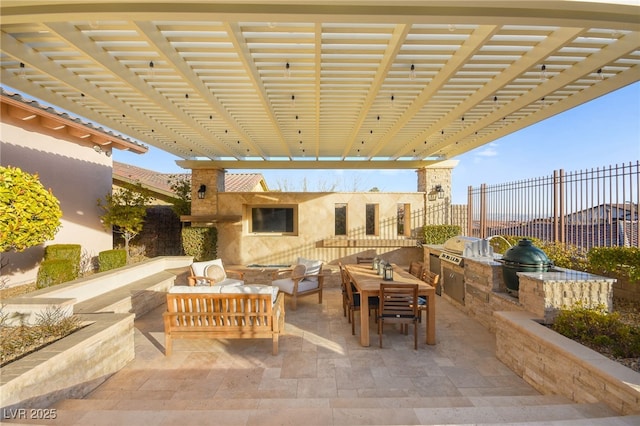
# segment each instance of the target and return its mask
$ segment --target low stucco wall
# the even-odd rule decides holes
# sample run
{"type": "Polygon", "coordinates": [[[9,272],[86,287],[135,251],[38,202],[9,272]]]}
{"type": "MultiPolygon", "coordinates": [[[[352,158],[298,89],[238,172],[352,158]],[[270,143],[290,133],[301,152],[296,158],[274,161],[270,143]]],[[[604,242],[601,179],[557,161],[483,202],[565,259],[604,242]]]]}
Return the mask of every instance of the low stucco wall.
{"type": "Polygon", "coordinates": [[[95,389],[110,376],[122,368],[135,357],[134,333],[134,314],[111,314],[84,314],[79,316],[80,320],[91,324],[84,328],[31,354],[0,368],[0,389],[2,412],[7,413],[17,409],[32,408],[45,408],[62,399],[80,398],[95,389]]]}
{"type": "Polygon", "coordinates": [[[557,394],[562,395],[578,403],[588,403],[603,402],[621,415],[640,414],[640,374],[633,371],[578,343],[559,334],[535,321],[534,315],[527,312],[495,312],[496,332],[496,356],[512,370],[539,391],[545,394],[557,394]]]}
{"type": "MultiPolygon", "coordinates": [[[[416,236],[422,236],[423,212],[425,201],[425,193],[298,193],[271,192],[267,193],[215,193],[216,205],[198,212],[198,205],[193,206],[192,214],[216,214],[227,217],[238,217],[238,221],[216,223],[218,231],[218,255],[228,264],[292,264],[299,257],[333,262],[339,260],[355,262],[355,257],[381,255],[394,263],[409,264],[411,260],[421,260],[422,251],[416,249],[416,236]],[[250,207],[263,207],[267,206],[295,206],[297,210],[296,233],[292,235],[250,233],[250,207]],[[347,235],[335,236],[335,204],[347,204],[347,235]],[[405,205],[414,217],[409,222],[407,235],[397,235],[398,204],[405,205]],[[366,230],[366,204],[378,205],[377,235],[367,235],[366,230]]],[[[214,201],[213,196],[203,201],[214,201]]]]}

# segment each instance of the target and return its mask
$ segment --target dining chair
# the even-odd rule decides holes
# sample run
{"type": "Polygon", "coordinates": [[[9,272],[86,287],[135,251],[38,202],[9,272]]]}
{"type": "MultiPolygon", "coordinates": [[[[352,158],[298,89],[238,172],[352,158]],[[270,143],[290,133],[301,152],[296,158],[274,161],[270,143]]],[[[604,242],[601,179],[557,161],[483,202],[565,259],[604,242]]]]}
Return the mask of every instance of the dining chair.
{"type": "MultiPolygon", "coordinates": [[[[439,276],[440,275],[423,268],[421,280],[429,284],[435,288],[438,284],[439,280],[439,276]]],[[[422,314],[424,313],[428,319],[428,301],[426,297],[420,296],[418,298],[418,306],[420,313],[419,317],[419,321],[422,322],[422,314]]]]}
{"type": "MultiPolygon", "coordinates": [[[[339,261],[339,265],[342,276],[342,280],[344,288],[344,295],[346,295],[346,307],[348,316],[348,320],[351,324],[352,328],[352,335],[355,335],[355,316],[354,314],[356,311],[361,312],[361,306],[360,293],[356,291],[354,286],[350,279],[349,275],[339,261]]],[[[376,320],[377,322],[377,316],[379,301],[377,296],[369,296],[369,311],[374,310],[376,320]]]]}
{"type": "Polygon", "coordinates": [[[401,331],[406,333],[406,327],[413,323],[414,328],[414,349],[418,349],[418,328],[417,324],[419,319],[418,300],[418,284],[410,284],[388,283],[380,283],[378,324],[379,344],[382,349],[382,337],[385,323],[397,324],[401,324],[401,331]]]}
{"type": "MultiPolygon", "coordinates": [[[[347,285],[351,284],[349,277],[343,266],[341,262],[337,262],[340,270],[341,282],[342,298],[343,312],[343,316],[347,317],[347,311],[349,303],[347,292],[347,285]]],[[[350,323],[350,316],[349,321],[350,323]]]]}

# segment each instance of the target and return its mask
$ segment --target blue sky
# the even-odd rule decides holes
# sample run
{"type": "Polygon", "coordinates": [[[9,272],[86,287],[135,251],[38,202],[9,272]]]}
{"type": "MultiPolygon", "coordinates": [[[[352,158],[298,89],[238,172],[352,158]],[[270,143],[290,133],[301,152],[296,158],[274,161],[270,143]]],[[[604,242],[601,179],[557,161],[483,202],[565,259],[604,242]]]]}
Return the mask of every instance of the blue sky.
{"type": "MultiPolygon", "coordinates": [[[[550,175],[554,170],[563,169],[568,172],[626,163],[640,159],[640,81],[524,129],[454,158],[460,162],[452,174],[452,202],[458,204],[466,204],[467,186],[476,187],[483,183],[489,184],[502,183],[550,175]]],[[[302,183],[306,176],[308,190],[318,190],[334,185],[337,191],[368,190],[375,187],[385,192],[414,192],[417,188],[417,179],[415,170],[396,170],[228,170],[232,173],[261,172],[270,188],[296,191],[302,190],[302,183]]],[[[147,154],[140,155],[114,150],[113,159],[164,173],[185,173],[174,162],[180,158],[151,147],[147,154]]]]}

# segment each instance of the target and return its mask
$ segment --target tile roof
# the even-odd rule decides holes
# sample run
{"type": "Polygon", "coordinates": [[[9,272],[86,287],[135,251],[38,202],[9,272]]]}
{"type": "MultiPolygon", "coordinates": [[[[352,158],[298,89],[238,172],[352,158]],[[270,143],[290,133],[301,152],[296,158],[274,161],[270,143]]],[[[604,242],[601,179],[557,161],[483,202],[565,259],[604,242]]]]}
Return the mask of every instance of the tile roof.
{"type": "MultiPolygon", "coordinates": [[[[169,183],[172,177],[183,177],[190,180],[190,173],[160,173],[132,165],[114,161],[113,164],[113,174],[114,180],[120,180],[128,182],[140,182],[144,187],[164,193],[172,193],[169,183]]],[[[264,178],[262,174],[258,173],[247,173],[231,174],[227,173],[225,176],[225,192],[253,192],[257,186],[264,182],[264,178]]],[[[266,182],[263,187],[266,189],[266,182]]]]}
{"type": "Polygon", "coordinates": [[[4,88],[0,88],[0,96],[7,100],[12,100],[14,105],[20,104],[32,111],[36,110],[42,112],[37,114],[52,117],[52,116],[68,123],[73,123],[96,132],[107,136],[115,142],[115,145],[121,149],[133,149],[140,152],[146,152],[148,148],[143,144],[130,138],[84,120],[78,117],[72,116],[65,112],[43,104],[35,100],[28,100],[18,93],[8,91],[4,88]]]}

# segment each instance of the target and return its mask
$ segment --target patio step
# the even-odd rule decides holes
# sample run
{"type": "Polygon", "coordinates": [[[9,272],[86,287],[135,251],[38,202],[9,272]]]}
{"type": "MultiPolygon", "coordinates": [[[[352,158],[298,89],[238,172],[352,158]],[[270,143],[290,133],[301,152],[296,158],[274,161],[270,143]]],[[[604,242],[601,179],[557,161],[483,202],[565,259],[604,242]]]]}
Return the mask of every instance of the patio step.
{"type": "MultiPolygon", "coordinates": [[[[505,424],[526,426],[543,423],[561,426],[584,425],[618,425],[623,426],[639,424],[640,416],[620,417],[603,404],[573,404],[561,396],[531,396],[509,397],[444,397],[422,398],[354,398],[262,399],[250,398],[167,400],[148,399],[143,400],[69,399],[56,404],[56,419],[46,424],[62,424],[69,425],[94,424],[112,424],[142,425],[147,424],[237,424],[242,425],[263,424],[331,424],[335,425],[394,424],[413,424],[434,425],[438,424],[475,425],[505,424]]],[[[35,424],[30,421],[4,420],[12,424],[35,424]]]]}

